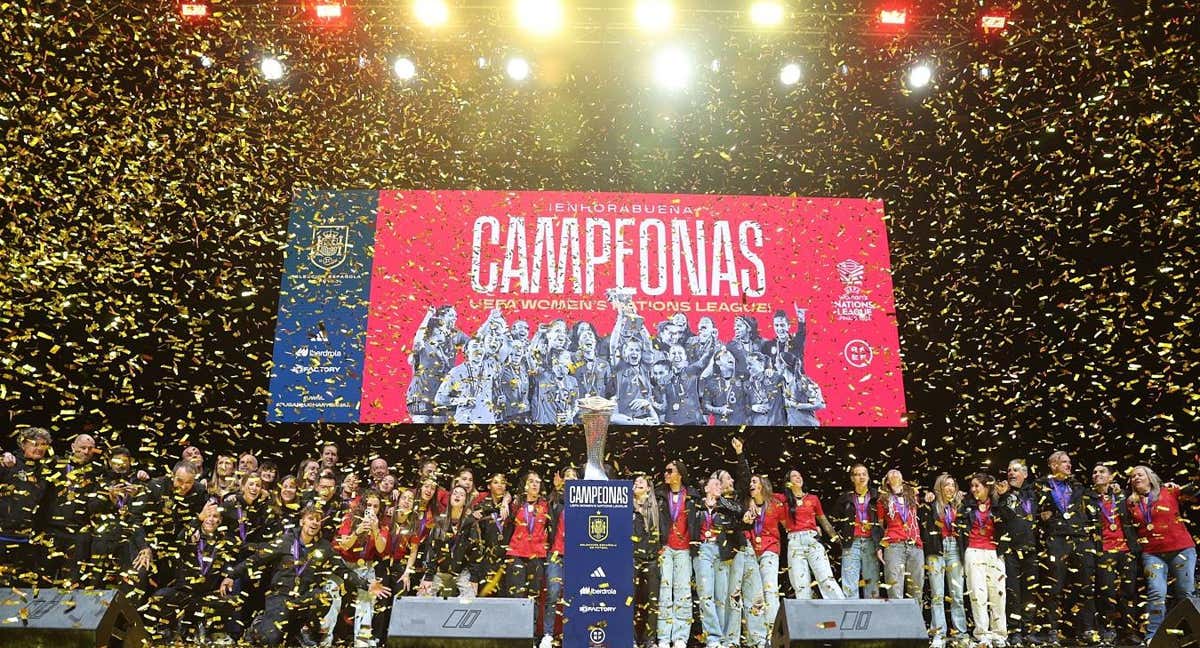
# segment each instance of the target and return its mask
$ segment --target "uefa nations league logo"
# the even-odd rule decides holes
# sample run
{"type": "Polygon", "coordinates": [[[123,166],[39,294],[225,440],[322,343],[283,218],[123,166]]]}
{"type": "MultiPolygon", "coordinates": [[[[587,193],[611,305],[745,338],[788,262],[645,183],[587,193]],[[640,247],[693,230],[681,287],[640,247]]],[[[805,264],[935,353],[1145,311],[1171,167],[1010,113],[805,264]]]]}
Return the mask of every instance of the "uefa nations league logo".
{"type": "Polygon", "coordinates": [[[840,321],[870,321],[875,307],[869,296],[863,292],[863,287],[866,266],[850,258],[836,264],[836,269],[843,286],[843,292],[832,304],[835,317],[840,321]]]}
{"type": "Polygon", "coordinates": [[[309,254],[311,263],[322,270],[328,271],[340,265],[346,260],[349,243],[349,227],[344,225],[319,225],[313,227],[312,244],[309,254]]]}

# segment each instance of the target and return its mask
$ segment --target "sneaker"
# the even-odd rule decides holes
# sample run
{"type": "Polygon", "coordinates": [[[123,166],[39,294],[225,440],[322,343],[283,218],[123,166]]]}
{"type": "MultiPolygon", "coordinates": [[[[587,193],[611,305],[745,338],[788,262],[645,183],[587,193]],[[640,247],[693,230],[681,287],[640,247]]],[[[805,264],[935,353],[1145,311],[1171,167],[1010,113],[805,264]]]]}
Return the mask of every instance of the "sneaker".
{"type": "Polygon", "coordinates": [[[687,641],[683,639],[679,639],[681,640],[676,640],[673,644],[673,648],[686,648],[687,641]]]}
{"type": "Polygon", "coordinates": [[[944,648],[945,644],[945,641],[943,637],[939,635],[932,638],[930,644],[930,648],[944,648]]]}
{"type": "Polygon", "coordinates": [[[553,644],[553,637],[550,635],[543,635],[539,644],[537,648],[552,648],[553,644]]]}

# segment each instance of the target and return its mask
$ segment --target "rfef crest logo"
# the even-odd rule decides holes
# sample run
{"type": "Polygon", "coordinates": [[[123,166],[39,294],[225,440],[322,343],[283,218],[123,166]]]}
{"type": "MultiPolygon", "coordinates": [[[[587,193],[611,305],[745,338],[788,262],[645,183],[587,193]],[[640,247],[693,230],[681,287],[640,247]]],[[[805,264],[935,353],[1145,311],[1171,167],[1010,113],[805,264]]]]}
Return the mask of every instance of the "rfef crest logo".
{"type": "Polygon", "coordinates": [[[339,266],[346,260],[349,243],[349,226],[343,225],[319,225],[313,227],[312,244],[309,253],[310,262],[317,267],[327,271],[339,266]]]}
{"type": "Polygon", "coordinates": [[[588,526],[588,530],[589,538],[595,542],[601,542],[607,539],[609,532],[609,519],[607,515],[597,514],[589,517],[588,526]]]}

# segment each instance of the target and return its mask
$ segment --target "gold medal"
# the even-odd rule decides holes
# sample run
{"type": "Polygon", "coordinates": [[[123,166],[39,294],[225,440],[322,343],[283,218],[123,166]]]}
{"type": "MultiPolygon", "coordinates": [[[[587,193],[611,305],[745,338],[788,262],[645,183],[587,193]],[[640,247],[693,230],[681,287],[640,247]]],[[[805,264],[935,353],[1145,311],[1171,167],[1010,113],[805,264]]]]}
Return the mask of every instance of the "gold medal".
{"type": "Polygon", "coordinates": [[[1154,528],[1154,524],[1150,523],[1152,524],[1147,524],[1146,528],[1148,531],[1152,531],[1154,528]]]}
{"type": "Polygon", "coordinates": [[[1117,524],[1115,523],[1110,523],[1109,528],[1110,531],[1116,531],[1117,529],[1117,524]]]}

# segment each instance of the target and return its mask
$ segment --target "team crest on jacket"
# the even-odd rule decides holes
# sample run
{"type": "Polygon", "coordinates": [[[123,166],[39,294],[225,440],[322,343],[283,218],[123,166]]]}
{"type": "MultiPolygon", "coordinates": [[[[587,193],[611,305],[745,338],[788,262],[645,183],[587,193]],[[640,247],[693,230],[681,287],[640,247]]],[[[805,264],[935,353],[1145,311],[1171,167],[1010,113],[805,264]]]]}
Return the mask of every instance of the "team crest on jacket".
{"type": "Polygon", "coordinates": [[[349,242],[349,227],[345,225],[319,225],[313,227],[312,244],[309,254],[311,262],[317,267],[327,271],[337,267],[345,261],[349,242]]]}
{"type": "Polygon", "coordinates": [[[601,542],[607,539],[609,532],[609,519],[607,515],[597,514],[589,517],[588,526],[588,534],[590,539],[594,542],[601,542]]]}

